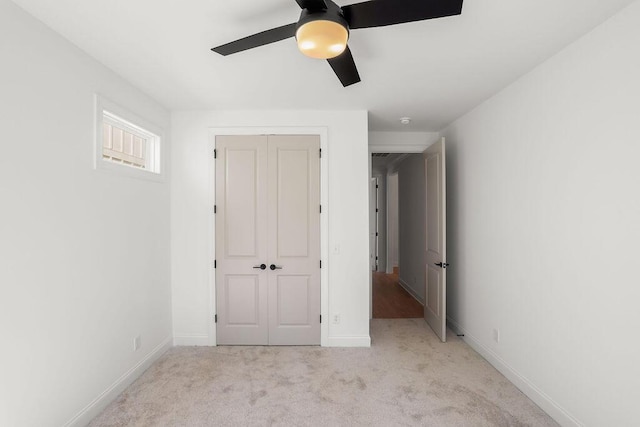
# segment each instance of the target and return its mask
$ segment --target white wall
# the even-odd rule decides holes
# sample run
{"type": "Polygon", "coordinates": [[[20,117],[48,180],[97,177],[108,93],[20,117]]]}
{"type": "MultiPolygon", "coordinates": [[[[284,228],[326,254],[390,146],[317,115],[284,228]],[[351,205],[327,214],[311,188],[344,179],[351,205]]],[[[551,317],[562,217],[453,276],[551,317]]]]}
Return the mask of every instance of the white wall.
{"type": "Polygon", "coordinates": [[[80,426],[93,417],[125,384],[139,374],[148,359],[160,354],[170,342],[171,326],[169,268],[169,184],[125,178],[93,169],[94,92],[100,93],[170,132],[168,112],[7,0],[0,0],[0,127],[2,134],[0,164],[0,334],[4,343],[0,355],[0,426],[59,426],[73,421],[80,426]],[[133,352],[133,338],[141,334],[142,349],[133,352]]]}
{"type": "Polygon", "coordinates": [[[640,321],[640,274],[638,268],[640,233],[640,95],[640,1],[635,3],[455,123],[445,130],[448,146],[449,313],[475,347],[564,425],[617,426],[638,425],[638,391],[640,387],[640,347],[635,333],[640,321]],[[501,330],[499,344],[492,339],[493,328],[501,330]]]}
{"type": "Polygon", "coordinates": [[[212,319],[209,306],[212,300],[210,291],[212,202],[209,197],[210,149],[210,128],[239,127],[322,127],[327,129],[328,147],[323,152],[323,161],[328,163],[328,206],[322,208],[328,217],[328,233],[329,259],[323,263],[323,269],[328,269],[328,302],[322,307],[323,318],[328,319],[340,313],[340,324],[326,322],[323,326],[323,345],[369,345],[369,285],[368,262],[368,188],[367,113],[363,111],[215,111],[211,112],[175,112],[172,117],[174,149],[172,153],[172,276],[175,343],[205,345],[210,342],[212,319]]]}
{"type": "Polygon", "coordinates": [[[369,148],[371,152],[389,152],[393,153],[414,152],[420,152],[436,141],[439,136],[438,132],[369,132],[369,148]]]}
{"type": "Polygon", "coordinates": [[[398,177],[397,173],[387,175],[387,227],[388,231],[387,238],[387,273],[393,273],[393,268],[399,265],[398,249],[399,241],[398,204],[398,177]]]}
{"type": "Polygon", "coordinates": [[[402,286],[420,302],[424,305],[425,291],[425,241],[426,237],[425,220],[426,215],[424,159],[422,154],[412,154],[405,158],[398,166],[398,188],[399,260],[399,279],[402,286]]]}

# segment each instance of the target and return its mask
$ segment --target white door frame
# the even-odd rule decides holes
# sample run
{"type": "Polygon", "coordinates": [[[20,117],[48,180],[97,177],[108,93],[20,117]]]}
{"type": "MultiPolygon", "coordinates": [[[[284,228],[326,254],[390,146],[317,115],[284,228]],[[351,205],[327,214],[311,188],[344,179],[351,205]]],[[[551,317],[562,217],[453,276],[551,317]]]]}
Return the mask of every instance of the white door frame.
{"type": "MultiPolygon", "coordinates": [[[[409,144],[395,145],[391,144],[387,145],[369,145],[368,150],[369,179],[372,177],[372,153],[400,153],[421,154],[431,145],[436,141],[428,141],[423,144],[409,144]]],[[[373,313],[372,289],[373,285],[373,272],[370,271],[370,284],[369,293],[370,319],[372,319],[373,313]]]]}
{"type": "Polygon", "coordinates": [[[216,326],[214,322],[214,317],[216,313],[216,291],[215,274],[213,262],[216,258],[215,249],[215,225],[214,206],[216,193],[215,188],[215,160],[213,155],[215,147],[215,140],[217,135],[318,135],[320,139],[320,147],[322,154],[320,169],[320,202],[322,206],[322,214],[320,220],[320,236],[322,267],[320,274],[321,302],[320,310],[322,315],[321,334],[321,346],[328,346],[328,335],[329,329],[328,284],[329,270],[328,219],[330,210],[328,199],[329,178],[328,173],[328,129],[324,127],[215,127],[209,129],[208,151],[210,158],[207,198],[206,203],[211,213],[208,229],[209,239],[209,251],[210,267],[208,273],[209,292],[208,319],[208,345],[213,346],[217,345],[216,336],[216,326]]]}

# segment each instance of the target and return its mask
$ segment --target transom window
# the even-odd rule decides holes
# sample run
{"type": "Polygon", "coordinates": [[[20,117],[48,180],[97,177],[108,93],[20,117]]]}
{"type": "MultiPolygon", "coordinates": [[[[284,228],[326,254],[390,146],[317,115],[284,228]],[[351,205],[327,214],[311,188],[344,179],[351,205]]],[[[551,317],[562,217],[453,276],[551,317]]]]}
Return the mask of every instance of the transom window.
{"type": "Polygon", "coordinates": [[[102,158],[105,160],[137,168],[144,169],[157,173],[157,167],[156,154],[158,141],[159,137],[132,124],[110,112],[103,111],[103,135],[102,158]]]}
{"type": "Polygon", "coordinates": [[[95,167],[99,169],[106,169],[132,177],[156,180],[163,180],[161,161],[162,135],[162,130],[155,125],[96,94],[95,167]]]}

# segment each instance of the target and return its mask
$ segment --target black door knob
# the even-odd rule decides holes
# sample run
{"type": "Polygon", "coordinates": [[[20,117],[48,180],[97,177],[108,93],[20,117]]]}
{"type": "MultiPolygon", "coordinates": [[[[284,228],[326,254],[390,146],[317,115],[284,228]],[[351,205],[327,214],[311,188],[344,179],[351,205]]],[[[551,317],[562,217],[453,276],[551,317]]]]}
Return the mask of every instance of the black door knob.
{"type": "Polygon", "coordinates": [[[282,269],[282,267],[280,266],[276,266],[275,264],[271,264],[270,267],[271,270],[282,269]]]}
{"type": "Polygon", "coordinates": [[[265,270],[267,268],[266,264],[262,264],[258,266],[255,266],[252,268],[257,269],[258,269],[258,268],[262,270],[265,270]]]}
{"type": "Polygon", "coordinates": [[[441,263],[434,263],[435,265],[440,267],[443,268],[447,268],[449,265],[449,263],[445,263],[439,262],[441,263]]]}

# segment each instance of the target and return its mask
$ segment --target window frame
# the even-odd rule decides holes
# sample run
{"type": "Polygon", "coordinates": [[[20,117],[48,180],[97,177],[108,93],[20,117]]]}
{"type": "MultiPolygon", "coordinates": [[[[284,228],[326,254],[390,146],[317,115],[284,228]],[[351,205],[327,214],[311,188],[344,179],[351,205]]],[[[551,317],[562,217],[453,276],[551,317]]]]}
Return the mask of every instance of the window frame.
{"type": "Polygon", "coordinates": [[[165,178],[165,139],[163,129],[96,93],[95,101],[94,146],[94,169],[107,171],[134,178],[163,182],[165,178]],[[103,158],[104,138],[104,123],[114,125],[138,136],[144,135],[147,140],[145,145],[146,163],[151,164],[149,169],[137,167],[108,160],[103,158]]]}

